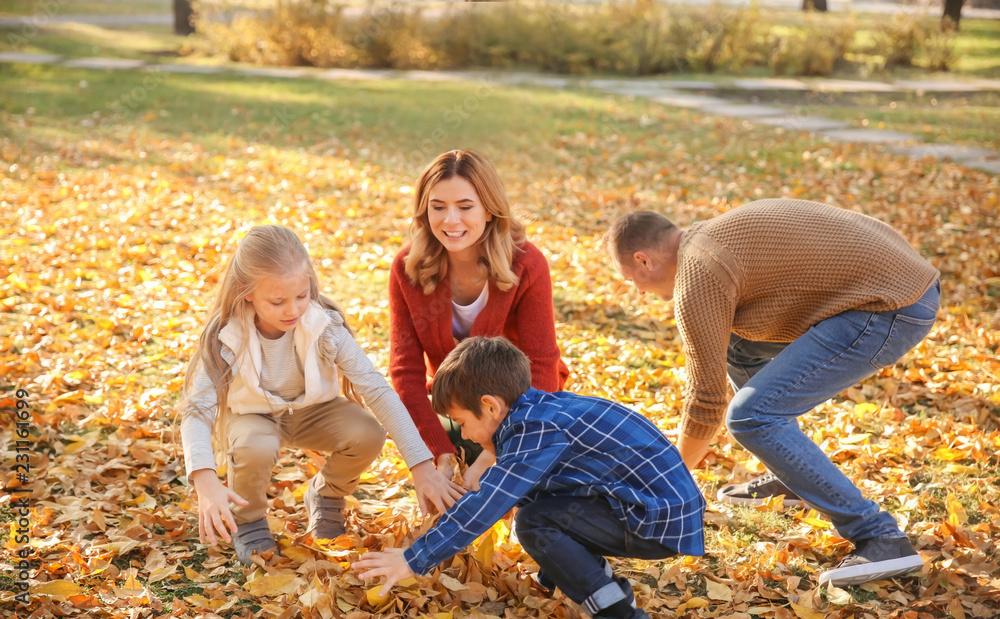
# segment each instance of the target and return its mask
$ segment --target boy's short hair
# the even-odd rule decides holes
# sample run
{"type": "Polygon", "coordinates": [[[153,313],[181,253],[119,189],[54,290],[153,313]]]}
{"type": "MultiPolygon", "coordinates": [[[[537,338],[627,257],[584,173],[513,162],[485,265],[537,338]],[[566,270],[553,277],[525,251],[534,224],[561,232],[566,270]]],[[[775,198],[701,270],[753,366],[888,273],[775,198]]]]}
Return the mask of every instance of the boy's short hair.
{"type": "Polygon", "coordinates": [[[531,387],[531,367],[527,356],[512,343],[503,337],[470,337],[463,341],[447,355],[435,374],[431,391],[433,408],[437,413],[446,415],[449,408],[455,406],[468,410],[477,418],[481,418],[481,398],[485,395],[495,396],[509,406],[531,387]]]}

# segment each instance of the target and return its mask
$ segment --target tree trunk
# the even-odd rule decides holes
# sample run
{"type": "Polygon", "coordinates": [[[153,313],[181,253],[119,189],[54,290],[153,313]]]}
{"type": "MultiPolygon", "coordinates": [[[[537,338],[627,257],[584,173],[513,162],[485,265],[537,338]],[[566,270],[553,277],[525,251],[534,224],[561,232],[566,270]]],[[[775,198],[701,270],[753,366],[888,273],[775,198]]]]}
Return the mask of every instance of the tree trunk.
{"type": "Polygon", "coordinates": [[[827,0],[803,0],[802,9],[804,11],[815,10],[819,12],[827,12],[828,8],[827,4],[827,0]]]}
{"type": "Polygon", "coordinates": [[[959,24],[964,0],[944,0],[944,10],[942,20],[947,28],[957,30],[959,29],[959,24]]]}
{"type": "Polygon", "coordinates": [[[174,33],[180,35],[189,35],[194,33],[195,29],[192,22],[194,13],[191,0],[173,0],[174,24],[174,33]]]}

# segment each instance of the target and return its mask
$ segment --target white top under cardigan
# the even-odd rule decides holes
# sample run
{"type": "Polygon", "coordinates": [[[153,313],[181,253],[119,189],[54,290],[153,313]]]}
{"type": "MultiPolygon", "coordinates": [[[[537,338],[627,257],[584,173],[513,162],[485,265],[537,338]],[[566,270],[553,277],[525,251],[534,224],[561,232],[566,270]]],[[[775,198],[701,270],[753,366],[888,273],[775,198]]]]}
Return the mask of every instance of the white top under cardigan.
{"type": "MultiPolygon", "coordinates": [[[[323,310],[317,303],[312,303],[291,334],[294,345],[283,348],[294,357],[282,360],[265,357],[259,333],[252,322],[246,330],[243,325],[227,324],[220,333],[222,358],[234,368],[234,377],[227,395],[228,406],[234,413],[293,414],[296,409],[334,399],[340,392],[338,369],[346,375],[393,440],[410,468],[433,457],[421,438],[406,409],[345,326],[339,312],[323,310]],[[284,372],[273,368],[301,367],[304,389],[296,397],[289,399],[264,390],[259,378],[265,365],[264,373],[273,379],[284,372]],[[248,339],[239,364],[233,362],[244,338],[248,339]]],[[[211,442],[211,423],[215,420],[217,397],[204,367],[197,370],[192,380],[193,395],[183,415],[181,433],[187,475],[204,468],[217,469],[211,442]],[[208,423],[192,411],[202,410],[208,418],[208,423]]],[[[268,386],[288,397],[287,384],[278,385],[273,383],[268,386]]]]}
{"type": "Polygon", "coordinates": [[[453,336],[461,340],[469,336],[473,324],[475,320],[485,307],[488,301],[488,285],[484,285],[482,292],[477,299],[470,304],[463,306],[452,300],[453,307],[452,318],[453,336]]]}

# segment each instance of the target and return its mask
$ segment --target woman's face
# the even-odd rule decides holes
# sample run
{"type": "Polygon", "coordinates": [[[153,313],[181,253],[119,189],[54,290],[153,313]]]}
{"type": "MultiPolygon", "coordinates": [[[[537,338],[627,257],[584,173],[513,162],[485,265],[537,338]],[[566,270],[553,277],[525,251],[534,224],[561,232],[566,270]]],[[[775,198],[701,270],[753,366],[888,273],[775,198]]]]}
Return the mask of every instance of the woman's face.
{"type": "Polygon", "coordinates": [[[449,253],[449,257],[459,258],[464,257],[478,259],[478,251],[476,246],[483,235],[487,222],[492,221],[492,216],[481,203],[473,185],[463,177],[455,176],[438,182],[432,186],[428,194],[428,221],[433,234],[449,253]]]}

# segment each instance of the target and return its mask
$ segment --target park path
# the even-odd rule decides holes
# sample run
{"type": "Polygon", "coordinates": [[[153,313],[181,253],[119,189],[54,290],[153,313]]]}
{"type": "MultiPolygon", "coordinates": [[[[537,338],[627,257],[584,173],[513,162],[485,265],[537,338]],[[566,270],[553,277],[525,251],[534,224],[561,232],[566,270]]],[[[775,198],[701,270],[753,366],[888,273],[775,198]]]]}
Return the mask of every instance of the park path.
{"type": "MultiPolygon", "coordinates": [[[[361,81],[400,79],[429,82],[463,80],[560,89],[588,88],[611,94],[645,98],[662,105],[691,109],[705,114],[741,118],[751,122],[788,130],[804,131],[829,140],[883,145],[892,152],[918,158],[929,157],[951,161],[1000,176],[1000,154],[990,150],[955,144],[927,143],[916,136],[899,132],[854,126],[846,122],[798,112],[783,106],[758,104],[754,102],[762,92],[797,91],[860,93],[966,93],[1000,91],[1000,79],[912,79],[887,82],[833,79],[803,79],[781,78],[729,79],[712,81],[653,78],[588,79],[522,72],[446,71],[414,71],[226,66],[208,66],[168,63],[150,63],[140,60],[103,58],[67,58],[55,55],[16,52],[0,52],[0,63],[54,64],[92,70],[137,70],[182,73],[231,73],[265,78],[314,79],[340,81],[361,81]]],[[[85,16],[53,15],[40,24],[37,16],[0,19],[0,29],[40,28],[50,23],[72,22],[111,26],[140,25],[169,24],[170,16],[85,16]]]]}

